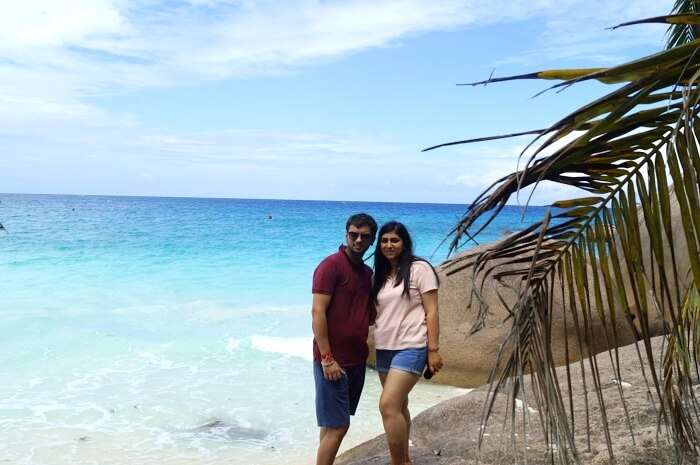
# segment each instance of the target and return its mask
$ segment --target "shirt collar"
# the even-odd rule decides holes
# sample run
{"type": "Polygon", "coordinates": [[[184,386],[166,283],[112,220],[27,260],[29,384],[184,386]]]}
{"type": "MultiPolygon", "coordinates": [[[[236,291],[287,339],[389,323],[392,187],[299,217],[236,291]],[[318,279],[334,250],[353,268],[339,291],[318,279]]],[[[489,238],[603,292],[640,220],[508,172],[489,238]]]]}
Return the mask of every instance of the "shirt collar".
{"type": "Polygon", "coordinates": [[[347,246],[342,244],[339,247],[339,252],[343,255],[350,265],[356,268],[360,269],[367,265],[363,262],[365,261],[363,261],[359,263],[354,263],[347,254],[346,252],[347,246]]]}

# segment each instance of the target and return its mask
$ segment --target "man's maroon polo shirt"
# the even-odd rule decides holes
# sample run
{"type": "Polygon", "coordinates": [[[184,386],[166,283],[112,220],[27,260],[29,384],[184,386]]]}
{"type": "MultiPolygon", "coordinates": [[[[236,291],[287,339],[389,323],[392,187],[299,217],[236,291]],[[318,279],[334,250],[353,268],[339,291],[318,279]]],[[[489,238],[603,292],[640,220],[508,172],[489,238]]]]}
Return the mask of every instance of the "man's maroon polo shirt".
{"type": "MultiPolygon", "coordinates": [[[[363,263],[354,264],[347,255],[345,251],[345,246],[341,246],[338,252],[326,258],[319,264],[314,273],[313,278],[312,292],[318,294],[325,294],[332,297],[326,313],[329,339],[333,356],[342,368],[366,363],[368,352],[367,342],[369,322],[369,311],[372,269],[363,263]]],[[[315,338],[313,344],[314,360],[321,361],[320,354],[315,338]]]]}

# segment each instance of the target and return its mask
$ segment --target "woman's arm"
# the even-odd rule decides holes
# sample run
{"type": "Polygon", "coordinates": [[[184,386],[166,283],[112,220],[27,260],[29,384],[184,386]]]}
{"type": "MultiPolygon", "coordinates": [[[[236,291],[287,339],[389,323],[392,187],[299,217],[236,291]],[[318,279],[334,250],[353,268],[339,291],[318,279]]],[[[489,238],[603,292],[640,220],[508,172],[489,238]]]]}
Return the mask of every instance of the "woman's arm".
{"type": "Polygon", "coordinates": [[[433,373],[437,373],[443,367],[443,362],[439,350],[439,326],[438,303],[438,291],[435,289],[421,294],[422,301],[426,315],[426,319],[428,342],[428,366],[433,373]]]}

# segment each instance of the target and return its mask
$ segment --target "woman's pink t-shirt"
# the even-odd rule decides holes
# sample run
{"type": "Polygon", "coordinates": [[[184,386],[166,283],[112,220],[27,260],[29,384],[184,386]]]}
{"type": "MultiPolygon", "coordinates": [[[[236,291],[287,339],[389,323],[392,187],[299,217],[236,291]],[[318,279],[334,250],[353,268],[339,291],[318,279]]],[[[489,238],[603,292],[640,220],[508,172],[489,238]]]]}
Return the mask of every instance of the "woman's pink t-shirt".
{"type": "Polygon", "coordinates": [[[438,282],[432,267],[425,261],[414,261],[411,266],[409,296],[403,295],[404,283],[396,287],[394,278],[389,278],[379,292],[377,298],[377,312],[374,337],[376,349],[396,350],[410,348],[419,348],[427,346],[427,328],[425,320],[425,311],[422,301],[421,294],[438,289],[438,282]]]}

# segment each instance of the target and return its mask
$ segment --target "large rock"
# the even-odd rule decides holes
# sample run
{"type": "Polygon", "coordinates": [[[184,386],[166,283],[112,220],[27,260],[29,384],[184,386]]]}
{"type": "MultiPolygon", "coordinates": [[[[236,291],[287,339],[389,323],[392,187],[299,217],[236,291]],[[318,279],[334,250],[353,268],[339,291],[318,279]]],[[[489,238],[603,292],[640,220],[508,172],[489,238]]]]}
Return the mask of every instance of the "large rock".
{"type": "MultiPolygon", "coordinates": [[[[535,404],[527,399],[533,399],[528,377],[525,375],[526,397],[521,396],[516,403],[516,422],[515,436],[511,436],[510,425],[504,427],[503,420],[511,417],[506,411],[507,400],[505,395],[499,395],[495,401],[491,418],[486,426],[481,451],[477,448],[484,403],[487,397],[487,387],[481,387],[467,394],[443,402],[421,413],[413,419],[411,431],[411,458],[414,465],[493,465],[517,463],[551,464],[551,453],[556,454],[556,448],[544,441],[535,404]],[[523,409],[527,410],[528,425],[527,432],[522,427],[523,409]]],[[[618,465],[665,465],[674,462],[674,450],[665,441],[663,424],[657,431],[658,412],[650,399],[657,397],[653,387],[649,388],[641,367],[636,348],[632,345],[619,349],[621,376],[620,381],[607,353],[595,356],[599,372],[613,452],[618,465]],[[633,439],[625,417],[625,407],[629,413],[629,424],[634,432],[633,439]],[[624,405],[619,391],[623,391],[624,405]],[[659,432],[662,439],[657,442],[659,432]]],[[[603,425],[603,419],[594,387],[590,383],[585,390],[583,383],[573,383],[571,396],[576,427],[575,442],[582,465],[602,465],[610,463],[603,425]]],[[[390,463],[385,436],[381,435],[345,452],[336,461],[336,465],[370,465],[390,463]]],[[[568,366],[573,379],[581,379],[581,364],[575,363],[568,366]]],[[[662,338],[654,338],[651,346],[657,360],[661,352],[662,338]]],[[[571,418],[568,389],[562,384],[562,391],[567,412],[571,418]]],[[[559,380],[566,380],[566,369],[562,367],[557,369],[559,380]]],[[[589,364],[586,360],[584,364],[589,375],[589,364]]],[[[649,374],[649,366],[645,363],[645,373],[649,374]]]]}
{"type": "MultiPolygon", "coordinates": [[[[468,307],[472,293],[474,274],[471,266],[448,275],[452,271],[471,260],[492,245],[483,245],[462,254],[466,261],[451,261],[438,267],[441,286],[439,292],[439,308],[441,333],[440,345],[445,364],[444,369],[433,378],[433,382],[465,387],[479,386],[486,382],[496,362],[497,355],[511,328],[512,321],[506,308],[515,304],[517,294],[513,288],[519,285],[513,278],[502,282],[489,278],[482,290],[483,303],[488,306],[490,312],[483,328],[474,334],[469,333],[476,320],[476,310],[468,307]]],[[[619,305],[614,315],[606,308],[598,309],[593,302],[589,315],[585,315],[579,305],[575,313],[562,304],[562,293],[557,282],[554,291],[551,331],[552,350],[555,364],[559,366],[612,347],[630,344],[637,339],[632,324],[640,334],[639,312],[631,298],[629,312],[623,312],[619,305]],[[575,316],[583,326],[584,321],[588,322],[589,337],[583,339],[582,346],[578,345],[573,322],[575,316]],[[631,322],[627,315],[634,315],[631,322]]],[[[674,228],[673,233],[676,250],[684,252],[676,256],[679,276],[687,276],[689,267],[682,228],[674,228]]],[[[652,310],[645,314],[651,336],[664,334],[666,326],[660,312],[652,310]]],[[[641,243],[646,250],[644,267],[650,271],[648,234],[640,211],[640,229],[641,243]]],[[[680,213],[675,197],[672,197],[673,224],[681,224],[680,213]]],[[[665,266],[671,285],[671,294],[675,294],[670,266],[665,266]]],[[[623,275],[627,273],[626,264],[620,263],[623,275]]],[[[374,364],[373,355],[374,351],[370,350],[370,365],[374,364]]],[[[588,269],[590,283],[595,270],[588,269]]],[[[671,254],[666,246],[666,261],[671,254]]],[[[373,349],[372,336],[370,332],[370,348],[373,349]]],[[[627,289],[628,296],[632,294],[631,289],[627,289]]],[[[685,290],[684,286],[680,291],[681,295],[685,290]]]]}

